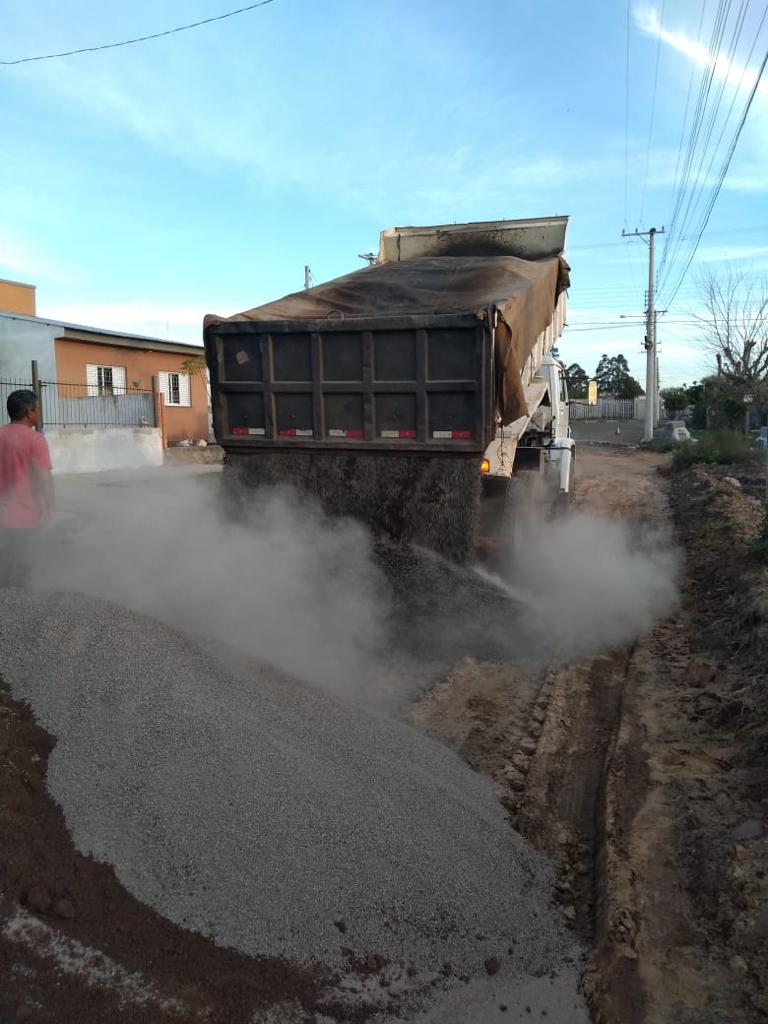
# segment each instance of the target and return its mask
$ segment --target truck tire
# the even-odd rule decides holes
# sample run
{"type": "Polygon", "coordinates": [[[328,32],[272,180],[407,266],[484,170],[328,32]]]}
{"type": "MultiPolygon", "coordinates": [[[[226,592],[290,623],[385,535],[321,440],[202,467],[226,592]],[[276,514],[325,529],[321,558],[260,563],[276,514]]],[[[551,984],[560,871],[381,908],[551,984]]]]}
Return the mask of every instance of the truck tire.
{"type": "Polygon", "coordinates": [[[574,504],[576,488],[576,454],[572,451],[569,475],[569,487],[567,492],[559,491],[556,501],[555,506],[556,513],[563,514],[571,510],[574,504]]]}

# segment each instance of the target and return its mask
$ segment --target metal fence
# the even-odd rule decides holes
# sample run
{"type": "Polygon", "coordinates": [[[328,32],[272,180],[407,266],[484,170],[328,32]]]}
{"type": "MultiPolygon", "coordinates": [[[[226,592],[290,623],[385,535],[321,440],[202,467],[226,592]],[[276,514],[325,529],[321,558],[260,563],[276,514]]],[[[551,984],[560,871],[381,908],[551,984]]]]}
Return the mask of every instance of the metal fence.
{"type": "Polygon", "coordinates": [[[569,403],[570,418],[576,420],[606,419],[625,420],[642,419],[644,415],[645,398],[641,397],[636,399],[625,399],[599,398],[595,405],[591,405],[584,399],[572,399],[569,403]]]}
{"type": "MultiPolygon", "coordinates": [[[[155,425],[155,411],[153,392],[127,388],[115,388],[112,394],[98,394],[98,389],[91,385],[40,382],[39,386],[42,397],[42,418],[44,427],[150,427],[155,425]]],[[[23,388],[33,389],[31,380],[0,380],[0,400],[3,412],[7,398],[12,391],[23,388]]]]}

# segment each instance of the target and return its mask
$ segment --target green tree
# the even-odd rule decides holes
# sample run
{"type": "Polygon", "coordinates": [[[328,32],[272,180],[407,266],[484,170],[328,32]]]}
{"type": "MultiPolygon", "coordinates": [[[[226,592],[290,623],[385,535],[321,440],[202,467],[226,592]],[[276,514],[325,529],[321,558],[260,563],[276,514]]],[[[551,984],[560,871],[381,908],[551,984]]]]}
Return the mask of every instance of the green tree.
{"type": "Polygon", "coordinates": [[[578,363],[574,363],[567,367],[565,373],[569,396],[573,398],[582,398],[586,397],[589,378],[585,370],[578,363]]]}
{"type": "Polygon", "coordinates": [[[611,396],[617,398],[634,398],[645,393],[638,381],[630,375],[628,362],[622,353],[615,356],[602,355],[595,372],[599,394],[611,396]]]}
{"type": "Polygon", "coordinates": [[[673,387],[661,389],[660,395],[668,414],[672,414],[681,412],[687,408],[692,403],[686,386],[680,387],[673,387]]]}
{"type": "Polygon", "coordinates": [[[615,393],[615,398],[628,399],[633,399],[642,396],[645,392],[637,380],[629,374],[621,377],[617,386],[615,393]]]}

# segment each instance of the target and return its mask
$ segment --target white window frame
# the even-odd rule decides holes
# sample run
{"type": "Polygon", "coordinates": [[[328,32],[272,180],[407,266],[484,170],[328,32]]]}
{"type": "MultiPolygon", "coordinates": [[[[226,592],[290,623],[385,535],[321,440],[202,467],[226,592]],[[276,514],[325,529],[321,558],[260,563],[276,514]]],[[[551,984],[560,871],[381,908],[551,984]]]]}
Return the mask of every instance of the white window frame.
{"type": "Polygon", "coordinates": [[[191,407],[191,384],[190,375],[181,371],[162,371],[158,374],[160,389],[164,397],[165,406],[178,407],[191,407]]]}
{"type": "Polygon", "coordinates": [[[124,395],[126,391],[126,368],[101,364],[86,364],[86,384],[89,397],[112,397],[118,395],[124,395]]]}

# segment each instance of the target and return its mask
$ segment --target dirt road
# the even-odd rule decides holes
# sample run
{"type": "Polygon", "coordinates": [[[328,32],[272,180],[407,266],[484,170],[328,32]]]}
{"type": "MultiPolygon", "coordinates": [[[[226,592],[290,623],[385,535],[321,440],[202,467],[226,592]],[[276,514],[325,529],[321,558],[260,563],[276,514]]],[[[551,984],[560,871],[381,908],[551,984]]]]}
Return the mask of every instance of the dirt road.
{"type": "MultiPolygon", "coordinates": [[[[696,469],[677,479],[664,475],[665,457],[630,450],[582,448],[579,454],[578,507],[630,525],[637,545],[650,544],[653,533],[666,535],[670,560],[678,543],[688,559],[681,571],[681,607],[638,638],[581,660],[566,659],[543,666],[461,660],[415,705],[412,721],[492,779],[497,796],[528,840],[556,862],[562,910],[590,955],[582,985],[597,1024],[756,1024],[768,1015],[768,739],[765,658],[768,635],[768,574],[752,558],[750,546],[760,528],[759,479],[732,480],[726,470],[696,469]]],[[[29,708],[1,694],[0,748],[7,785],[0,792],[0,832],[13,838],[0,855],[0,913],[8,912],[0,942],[0,974],[12,980],[0,994],[0,1019],[76,1021],[273,1020],[271,1006],[290,1000],[289,1020],[364,1019],[374,1007],[328,1002],[329,977],[276,958],[250,959],[172,924],[127,894],[107,864],[98,864],[74,852],[63,815],[46,791],[46,761],[56,740],[33,723],[29,708]]],[[[532,993],[519,985],[490,1008],[512,1020],[547,1014],[557,1024],[574,1024],[574,1002],[538,991],[551,980],[531,978],[532,993]]],[[[577,563],[609,575],[597,541],[577,563]]],[[[461,1003],[437,1020],[479,1021],[477,1010],[461,1003]]],[[[64,523],[74,543],[82,510],[73,504],[64,523]]],[[[101,480],[118,511],[126,489],[101,480]]],[[[587,595],[594,599],[594,570],[587,595]]]]}
{"type": "MultiPolygon", "coordinates": [[[[661,474],[664,457],[629,450],[580,450],[578,496],[580,508],[631,522],[640,537],[650,529],[683,535],[689,558],[679,610],[632,644],[580,662],[554,665],[538,674],[511,666],[460,665],[419,704],[414,715],[417,725],[457,749],[477,769],[488,773],[524,835],[557,862],[560,872],[559,892],[567,914],[592,953],[583,984],[596,1021],[608,1024],[721,1024],[762,1020],[768,1009],[765,947],[768,931],[765,739],[765,705],[750,716],[749,687],[766,683],[759,650],[735,663],[728,649],[729,637],[751,650],[738,623],[760,619],[751,603],[751,618],[733,602],[736,581],[717,600],[710,581],[730,563],[738,580],[755,527],[754,506],[735,484],[726,485],[730,502],[740,503],[741,522],[732,510],[727,535],[707,492],[694,510],[684,505],[685,484],[661,474]],[[735,702],[741,700],[744,719],[763,739],[755,744],[732,727],[735,702]],[[720,543],[707,545],[708,561],[689,542],[702,532],[720,543]],[[730,593],[732,614],[722,608],[730,593]],[[714,525],[700,519],[713,513],[714,525]]],[[[707,487],[718,490],[717,477],[702,475],[707,487]]]]}

